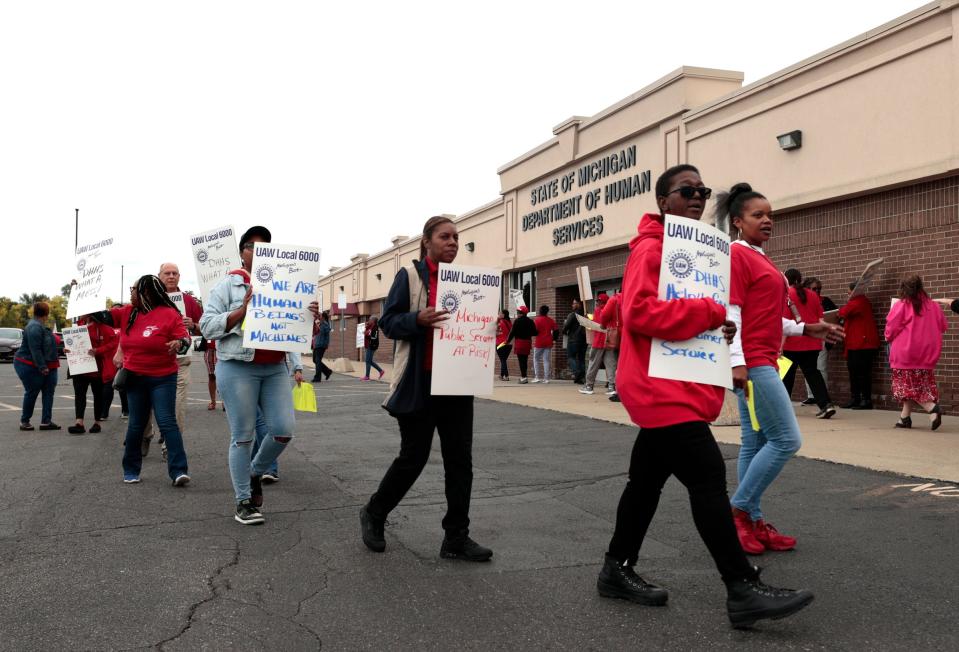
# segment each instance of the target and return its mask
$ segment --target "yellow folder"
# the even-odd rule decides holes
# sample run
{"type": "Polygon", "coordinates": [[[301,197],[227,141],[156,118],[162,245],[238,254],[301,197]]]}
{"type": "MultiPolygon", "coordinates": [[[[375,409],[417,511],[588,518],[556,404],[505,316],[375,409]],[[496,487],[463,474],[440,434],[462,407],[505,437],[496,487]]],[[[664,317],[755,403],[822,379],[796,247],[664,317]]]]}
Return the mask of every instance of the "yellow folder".
{"type": "MultiPolygon", "coordinates": [[[[756,431],[760,431],[760,425],[756,414],[755,405],[755,395],[752,381],[748,381],[748,394],[747,405],[752,427],[756,431]]],[[[787,358],[781,357],[777,360],[780,379],[784,377],[793,363],[787,358]]]]}

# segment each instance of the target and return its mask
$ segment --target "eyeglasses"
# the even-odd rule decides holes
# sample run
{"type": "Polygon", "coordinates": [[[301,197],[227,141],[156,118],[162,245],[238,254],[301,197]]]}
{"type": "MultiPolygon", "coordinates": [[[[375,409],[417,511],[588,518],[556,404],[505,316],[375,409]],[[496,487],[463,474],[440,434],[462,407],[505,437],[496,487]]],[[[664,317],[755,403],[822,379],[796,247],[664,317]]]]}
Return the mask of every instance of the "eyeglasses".
{"type": "Polygon", "coordinates": [[[248,242],[243,245],[241,249],[251,251],[255,249],[255,243],[253,242],[248,242]]]}
{"type": "Polygon", "coordinates": [[[698,193],[701,199],[709,199],[711,195],[712,189],[707,187],[682,186],[680,187],[668,192],[667,195],[678,192],[682,198],[687,200],[692,199],[698,193]]]}

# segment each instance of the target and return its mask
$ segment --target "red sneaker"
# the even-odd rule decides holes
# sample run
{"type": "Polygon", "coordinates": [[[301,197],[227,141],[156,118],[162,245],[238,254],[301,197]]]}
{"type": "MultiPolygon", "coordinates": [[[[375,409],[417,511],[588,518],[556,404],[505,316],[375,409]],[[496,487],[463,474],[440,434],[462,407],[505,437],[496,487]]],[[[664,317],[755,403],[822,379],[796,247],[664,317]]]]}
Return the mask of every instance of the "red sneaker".
{"type": "Polygon", "coordinates": [[[787,536],[779,533],[774,526],[761,519],[754,524],[755,537],[767,550],[776,551],[787,551],[795,548],[797,541],[794,537],[787,536]]]}
{"type": "Polygon", "coordinates": [[[766,547],[757,539],[754,532],[755,526],[749,515],[745,512],[734,507],[732,510],[733,518],[739,540],[743,550],[746,554],[757,555],[762,554],[766,547]]]}

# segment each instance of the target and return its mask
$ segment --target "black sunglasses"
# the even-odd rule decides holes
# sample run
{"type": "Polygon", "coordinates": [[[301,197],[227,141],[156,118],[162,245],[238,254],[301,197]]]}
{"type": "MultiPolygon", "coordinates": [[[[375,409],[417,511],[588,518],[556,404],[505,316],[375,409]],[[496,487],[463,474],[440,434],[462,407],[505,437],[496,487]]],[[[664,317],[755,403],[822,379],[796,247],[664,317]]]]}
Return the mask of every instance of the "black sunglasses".
{"type": "Polygon", "coordinates": [[[678,192],[682,198],[688,200],[693,198],[697,193],[703,199],[709,199],[713,189],[706,187],[682,186],[680,187],[668,192],[666,195],[678,192]]]}
{"type": "Polygon", "coordinates": [[[251,251],[255,249],[255,243],[253,242],[248,242],[244,244],[240,247],[244,250],[246,250],[251,251]]]}

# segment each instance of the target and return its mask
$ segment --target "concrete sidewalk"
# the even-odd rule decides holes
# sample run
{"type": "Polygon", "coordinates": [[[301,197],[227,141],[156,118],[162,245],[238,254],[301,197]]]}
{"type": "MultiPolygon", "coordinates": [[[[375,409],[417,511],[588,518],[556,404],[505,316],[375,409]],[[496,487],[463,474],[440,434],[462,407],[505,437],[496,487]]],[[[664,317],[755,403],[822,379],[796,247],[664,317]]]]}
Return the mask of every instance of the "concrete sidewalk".
{"type": "MultiPolygon", "coordinates": [[[[866,411],[841,410],[830,420],[815,419],[816,408],[795,405],[804,440],[799,456],[871,469],[951,482],[959,482],[959,420],[945,415],[941,428],[935,432],[929,431],[926,414],[914,414],[914,427],[910,431],[893,428],[898,416],[897,412],[880,410],[866,411]]],[[[508,383],[495,381],[492,400],[593,418],[626,425],[633,425],[621,404],[610,402],[600,388],[591,396],[579,394],[579,386],[569,381],[551,381],[548,385],[538,384],[518,385],[515,379],[508,383]]],[[[718,442],[738,445],[740,441],[740,426],[713,426],[713,432],[718,442]]],[[[358,379],[363,375],[363,363],[352,361],[355,371],[347,374],[358,379]]],[[[389,382],[393,365],[380,364],[386,373],[382,382],[389,382]]],[[[312,369],[312,362],[304,358],[304,364],[312,369]]],[[[326,360],[327,365],[332,367],[332,360],[326,360]]]]}

